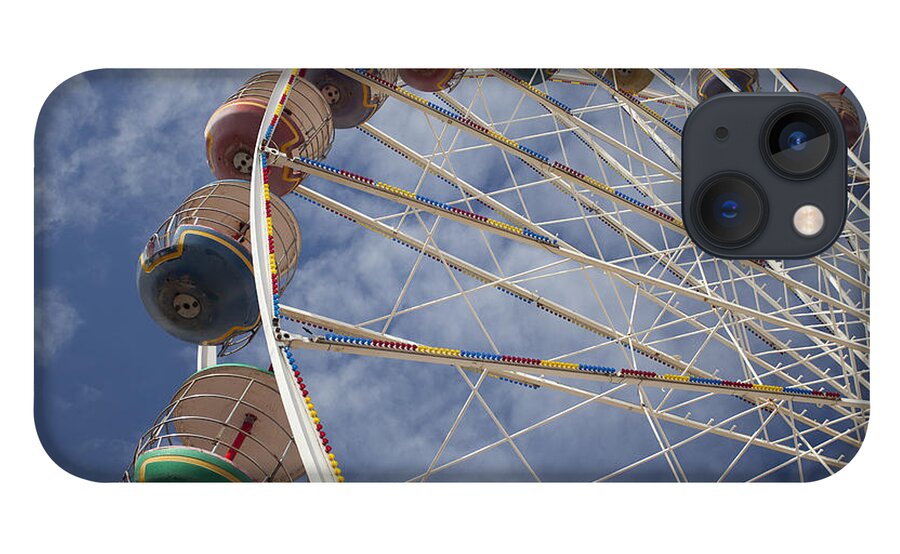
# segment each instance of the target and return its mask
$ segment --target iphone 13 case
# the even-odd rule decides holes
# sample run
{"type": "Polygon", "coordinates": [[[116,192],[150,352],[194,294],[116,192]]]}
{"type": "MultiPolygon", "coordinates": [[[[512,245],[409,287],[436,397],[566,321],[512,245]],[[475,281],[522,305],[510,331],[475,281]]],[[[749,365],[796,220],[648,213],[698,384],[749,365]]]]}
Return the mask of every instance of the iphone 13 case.
{"type": "Polygon", "coordinates": [[[869,413],[869,146],[867,121],[852,91],[831,76],[805,69],[445,69],[110,70],[77,74],[49,94],[37,123],[35,142],[36,335],[35,422],[46,452],[64,470],[88,480],[141,482],[392,481],[812,481],[831,475],[850,463],[865,437],[869,413]],[[687,236],[681,213],[681,137],[688,114],[703,102],[724,92],[805,92],[817,95],[838,113],[847,145],[847,224],[836,243],[809,259],[727,260],[708,255],[687,236]]]}

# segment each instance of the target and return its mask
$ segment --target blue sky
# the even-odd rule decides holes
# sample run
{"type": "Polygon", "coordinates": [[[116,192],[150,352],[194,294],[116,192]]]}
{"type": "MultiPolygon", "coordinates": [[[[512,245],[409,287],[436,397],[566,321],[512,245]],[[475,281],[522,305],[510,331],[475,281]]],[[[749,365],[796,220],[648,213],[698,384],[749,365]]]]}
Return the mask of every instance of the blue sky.
{"type": "MultiPolygon", "coordinates": [[[[213,179],[205,162],[203,128],[210,113],[255,70],[139,71],[111,70],[78,75],[62,84],[46,101],[36,131],[36,380],[35,419],[44,446],[56,463],[77,476],[104,481],[117,480],[129,463],[135,443],[195,366],[195,348],[163,333],[144,312],[135,289],[136,257],[152,231],[186,195],[213,179]]],[[[453,368],[300,351],[301,367],[348,479],[386,481],[408,479],[425,469],[470,391],[453,368]]],[[[389,312],[418,255],[295,197],[288,197],[304,237],[299,270],[282,300],[288,304],[349,322],[362,322],[389,312]]],[[[592,404],[515,441],[542,480],[592,480],[659,449],[643,415],[592,404]]],[[[470,300],[501,351],[548,358],[598,342],[597,337],[489,288],[470,294],[470,300]]],[[[463,300],[459,299],[394,319],[388,332],[425,343],[488,351],[490,347],[463,300]]],[[[433,239],[444,249],[492,271],[498,271],[483,244],[489,242],[506,276],[554,261],[548,254],[443,220],[433,239]]],[[[354,129],[338,130],[328,163],[412,190],[422,171],[354,129]]],[[[488,379],[480,390],[507,430],[513,432],[576,403],[571,396],[547,390],[533,391],[488,379]]],[[[630,303],[629,292],[602,275],[576,272],[524,285],[600,320],[591,286],[611,306],[619,293],[630,303]]],[[[450,158],[457,175],[488,191],[511,186],[511,173],[519,182],[537,178],[531,169],[490,147],[454,153],[450,158]]],[[[473,108],[482,117],[536,116],[507,130],[512,137],[553,129],[538,105],[517,105],[518,95],[494,78],[481,84],[492,104],[473,108]]],[[[434,480],[526,480],[530,477],[509,446],[505,445],[435,476],[434,480]]],[[[422,115],[390,100],[370,122],[426,155],[435,147],[434,135],[422,115]]],[[[709,436],[694,441],[679,455],[691,480],[714,480],[742,445],[709,436]]],[[[483,409],[476,406],[469,410],[441,460],[447,461],[501,437],[483,409]]],[[[444,267],[426,258],[412,281],[404,306],[457,292],[444,267]]],[[[576,216],[578,207],[547,184],[527,189],[524,200],[534,220],[576,216]]],[[[396,214],[396,205],[313,178],[304,183],[371,215],[396,214]]],[[[565,148],[568,165],[617,185],[616,175],[598,166],[593,154],[568,136],[565,148]]],[[[753,447],[731,474],[736,479],[749,477],[785,458],[753,447]]],[[[596,221],[592,229],[605,257],[612,259],[628,254],[623,240],[596,221]]],[[[581,221],[554,225],[553,231],[588,252],[594,243],[581,221]]],[[[626,480],[672,480],[666,463],[660,458],[622,476],[626,480]]],[[[589,88],[553,83],[551,93],[574,107],[591,101],[589,88]]],[[[621,350],[609,347],[576,360],[628,368],[632,362],[621,350]]],[[[420,191],[443,202],[459,199],[458,192],[432,176],[424,177],[420,191]]],[[[728,397],[709,401],[694,413],[734,414],[742,401],[728,397]]],[[[593,124],[612,133],[621,127],[618,110],[584,114],[593,124]]],[[[733,353],[711,349],[703,354],[704,367],[719,367],[729,377],[733,353]]],[[[559,139],[549,135],[529,140],[528,147],[561,158],[559,139]]],[[[266,367],[261,339],[233,359],[266,367]]],[[[689,359],[703,337],[695,337],[664,347],[689,359]]],[[[834,83],[792,75],[812,93],[835,87],[834,83]]],[[[454,94],[461,101],[471,100],[478,82],[466,79],[454,94]]],[[[678,426],[664,426],[672,443],[691,434],[678,426]]],[[[402,229],[422,239],[426,235],[412,217],[402,229]]],[[[794,464],[771,477],[777,480],[796,480],[794,464]]],[[[521,207],[515,192],[496,197],[518,211],[521,207]]],[[[461,133],[455,146],[478,146],[476,139],[461,133]]],[[[467,289],[478,282],[457,273],[460,284],[467,289]]],[[[448,129],[442,140],[448,145],[457,133],[448,129]]],[[[669,329],[672,334],[688,330],[681,323],[669,329]]],[[[822,468],[804,463],[809,476],[822,468]]],[[[643,360],[641,369],[663,370],[643,360]]],[[[422,219],[429,227],[435,219],[423,213],[422,219]]],[[[677,189],[662,192],[675,201],[677,189]]],[[[644,324],[657,315],[648,311],[644,324]]]]}

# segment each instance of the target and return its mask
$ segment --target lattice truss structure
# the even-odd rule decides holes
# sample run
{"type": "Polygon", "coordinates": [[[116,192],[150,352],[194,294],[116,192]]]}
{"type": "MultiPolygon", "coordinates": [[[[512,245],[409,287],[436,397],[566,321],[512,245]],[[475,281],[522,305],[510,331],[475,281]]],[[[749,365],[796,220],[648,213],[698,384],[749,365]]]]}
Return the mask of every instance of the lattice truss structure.
{"type": "MultiPolygon", "coordinates": [[[[318,409],[345,428],[331,427],[339,451],[376,478],[419,480],[814,480],[841,470],[857,451],[865,435],[869,412],[869,181],[867,124],[848,154],[849,219],[838,243],[812,260],[729,261],[711,257],[693,246],[681,225],[679,143],[685,119],[697,103],[697,70],[655,70],[652,85],[636,94],[625,93],[598,70],[562,70],[535,87],[502,70],[470,70],[452,92],[421,93],[355,70],[340,70],[390,98],[369,123],[339,133],[326,161],[292,158],[269,148],[268,164],[304,170],[311,175],[285,198],[297,213],[306,242],[330,246],[334,252],[300,268],[298,286],[280,299],[281,328],[291,334],[285,341],[315,374],[307,379],[319,393],[318,409]],[[344,440],[351,421],[359,437],[378,437],[379,449],[370,441],[344,440]],[[407,461],[378,461],[388,449],[407,461]],[[342,276],[332,283],[319,280],[325,274],[342,276]]],[[[760,69],[760,90],[825,92],[822,75],[760,69]]],[[[737,88],[721,70],[712,71],[728,88],[737,88]]]]}

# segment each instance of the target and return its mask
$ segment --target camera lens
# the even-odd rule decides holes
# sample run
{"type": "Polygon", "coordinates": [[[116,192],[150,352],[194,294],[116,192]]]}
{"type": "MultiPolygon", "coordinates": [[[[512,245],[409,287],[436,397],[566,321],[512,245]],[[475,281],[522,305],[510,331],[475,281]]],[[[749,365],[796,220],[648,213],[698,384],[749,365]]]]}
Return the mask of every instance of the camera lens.
{"type": "Polygon", "coordinates": [[[757,185],[745,176],[736,174],[725,174],[714,177],[701,187],[695,206],[695,213],[702,229],[709,240],[723,247],[733,247],[740,246],[752,238],[761,227],[766,218],[766,206],[763,194],[757,185]]]}
{"type": "Polygon", "coordinates": [[[808,137],[806,133],[802,131],[793,131],[788,137],[788,144],[791,149],[797,151],[802,151],[806,146],[806,142],[808,141],[808,137]]]}
{"type": "Polygon", "coordinates": [[[766,129],[765,148],[768,158],[775,169],[789,177],[806,177],[811,176],[824,166],[832,154],[834,143],[829,127],[824,118],[810,108],[802,107],[794,107],[774,118],[772,123],[766,129]]]}

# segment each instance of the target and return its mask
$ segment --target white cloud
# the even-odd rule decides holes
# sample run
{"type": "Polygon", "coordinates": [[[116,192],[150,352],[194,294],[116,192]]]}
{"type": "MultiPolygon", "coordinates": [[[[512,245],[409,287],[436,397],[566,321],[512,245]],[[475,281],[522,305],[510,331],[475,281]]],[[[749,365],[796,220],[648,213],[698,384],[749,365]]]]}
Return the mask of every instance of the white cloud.
{"type": "Polygon", "coordinates": [[[54,356],[74,338],[83,322],[82,318],[60,288],[45,288],[37,292],[35,300],[35,352],[37,360],[46,362],[52,360],[54,356]]]}
{"type": "Polygon", "coordinates": [[[103,393],[100,389],[95,387],[88,384],[82,384],[79,388],[79,395],[81,400],[86,403],[93,403],[100,399],[103,395],[103,393]]]}
{"type": "Polygon", "coordinates": [[[136,72],[102,70],[76,76],[64,83],[47,99],[38,124],[36,138],[36,195],[38,206],[37,232],[51,232],[70,227],[92,229],[105,218],[136,217],[148,220],[148,228],[161,221],[180,199],[214,178],[205,167],[203,129],[207,118],[221,101],[226,98],[245,72],[157,71],[148,70],[136,72]]]}

